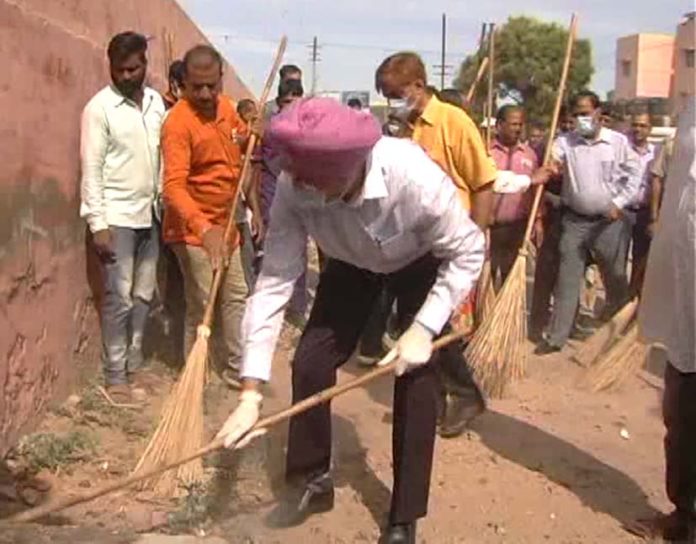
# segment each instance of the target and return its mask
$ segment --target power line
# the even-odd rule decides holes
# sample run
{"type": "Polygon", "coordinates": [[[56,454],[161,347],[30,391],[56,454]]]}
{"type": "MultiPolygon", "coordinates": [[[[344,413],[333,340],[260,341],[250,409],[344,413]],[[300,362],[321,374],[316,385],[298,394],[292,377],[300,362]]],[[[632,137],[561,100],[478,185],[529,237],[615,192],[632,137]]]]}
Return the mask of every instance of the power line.
{"type": "MultiPolygon", "coordinates": [[[[412,46],[391,47],[372,44],[361,44],[341,42],[322,42],[321,47],[326,48],[351,49],[362,50],[372,50],[387,53],[403,50],[414,50],[412,46]]],[[[277,44],[276,40],[237,35],[233,34],[208,34],[209,37],[222,39],[226,42],[232,39],[237,39],[267,44],[277,44]]],[[[441,55],[441,50],[425,49],[416,49],[418,53],[426,55],[441,55]]],[[[452,57],[461,58],[468,56],[471,52],[456,51],[447,53],[447,57],[452,58],[452,57]]],[[[300,42],[312,42],[311,38],[296,41],[300,42]]]]}

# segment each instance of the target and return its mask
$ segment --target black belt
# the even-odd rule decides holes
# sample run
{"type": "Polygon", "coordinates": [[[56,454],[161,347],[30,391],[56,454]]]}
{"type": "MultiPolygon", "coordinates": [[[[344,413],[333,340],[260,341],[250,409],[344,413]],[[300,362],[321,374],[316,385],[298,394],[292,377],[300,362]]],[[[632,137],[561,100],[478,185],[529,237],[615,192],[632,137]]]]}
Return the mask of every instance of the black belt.
{"type": "Polygon", "coordinates": [[[591,221],[605,220],[606,216],[602,214],[590,215],[584,214],[577,212],[565,204],[562,208],[562,213],[568,213],[584,220],[591,221]]]}

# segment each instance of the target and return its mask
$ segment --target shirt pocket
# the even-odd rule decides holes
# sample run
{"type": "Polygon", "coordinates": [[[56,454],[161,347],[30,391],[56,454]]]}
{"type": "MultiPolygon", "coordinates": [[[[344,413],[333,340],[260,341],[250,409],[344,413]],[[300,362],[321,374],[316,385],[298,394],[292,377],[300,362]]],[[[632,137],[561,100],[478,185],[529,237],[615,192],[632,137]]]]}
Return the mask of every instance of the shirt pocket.
{"type": "Polygon", "coordinates": [[[382,254],[390,261],[397,260],[402,260],[408,257],[416,256],[419,246],[418,238],[414,233],[408,232],[402,232],[381,240],[376,240],[382,254]]]}

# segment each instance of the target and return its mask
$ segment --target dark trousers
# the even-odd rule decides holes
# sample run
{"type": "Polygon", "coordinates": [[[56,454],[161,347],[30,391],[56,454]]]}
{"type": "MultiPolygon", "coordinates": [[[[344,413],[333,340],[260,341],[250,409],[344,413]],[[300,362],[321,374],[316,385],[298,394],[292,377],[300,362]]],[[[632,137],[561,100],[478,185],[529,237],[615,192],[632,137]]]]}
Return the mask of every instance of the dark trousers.
{"type": "Polygon", "coordinates": [[[607,301],[605,315],[610,316],[628,300],[628,284],[626,274],[627,255],[630,238],[630,223],[625,217],[612,222],[601,216],[585,216],[577,214],[568,208],[563,208],[562,227],[560,243],[560,260],[559,271],[554,294],[554,306],[553,317],[548,341],[552,346],[562,347],[568,339],[573,326],[579,302],[581,283],[590,253],[596,260],[605,283],[607,301]]]}
{"type": "Polygon", "coordinates": [[[631,252],[632,258],[632,268],[630,282],[630,289],[631,293],[639,294],[642,288],[647,256],[650,248],[651,237],[648,231],[651,221],[651,215],[649,207],[645,207],[634,210],[627,210],[626,214],[632,228],[632,248],[631,252]]]}
{"type": "Polygon", "coordinates": [[[381,357],[384,353],[384,349],[383,338],[388,328],[389,319],[391,315],[395,298],[394,294],[385,287],[379,295],[374,305],[367,322],[360,340],[360,354],[364,356],[375,357],[381,357]]]}
{"type": "MultiPolygon", "coordinates": [[[[439,261],[429,254],[397,272],[386,275],[375,274],[340,261],[329,259],[320,277],[313,308],[292,362],[293,403],[298,402],[336,383],[336,370],[351,357],[375,303],[385,286],[396,296],[400,323],[411,323],[424,301],[436,278],[439,261]]],[[[436,422],[436,371],[433,360],[450,360],[449,364],[465,366],[460,346],[452,345],[451,349],[435,353],[430,363],[395,380],[393,405],[394,419],[392,440],[394,481],[390,518],[390,523],[407,523],[426,515],[430,483],[436,422]]],[[[331,456],[331,424],[330,405],[324,404],[290,419],[286,472],[289,479],[329,471],[331,456]]]]}
{"type": "Polygon", "coordinates": [[[511,223],[491,225],[490,230],[490,254],[491,274],[497,291],[505,281],[511,270],[515,262],[524,239],[527,219],[511,223]]]}
{"type": "Polygon", "coordinates": [[[663,402],[663,416],[666,429],[665,443],[666,471],[666,485],[668,497],[681,515],[696,522],[696,373],[682,373],[668,362],[665,374],[665,386],[663,402]]]}
{"type": "Polygon", "coordinates": [[[551,314],[551,300],[554,288],[557,282],[560,256],[559,248],[561,235],[561,211],[560,207],[553,208],[549,207],[544,218],[543,241],[536,260],[530,321],[530,331],[532,338],[539,337],[549,323],[551,314]]]}

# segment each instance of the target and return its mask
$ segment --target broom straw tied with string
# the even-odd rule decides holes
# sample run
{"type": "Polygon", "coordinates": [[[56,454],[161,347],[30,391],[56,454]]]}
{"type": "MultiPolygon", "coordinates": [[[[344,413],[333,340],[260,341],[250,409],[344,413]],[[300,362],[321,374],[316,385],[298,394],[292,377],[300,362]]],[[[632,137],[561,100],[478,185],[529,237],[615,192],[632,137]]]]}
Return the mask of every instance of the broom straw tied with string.
{"type": "MultiPolygon", "coordinates": [[[[491,314],[478,328],[467,348],[465,354],[481,387],[490,395],[496,397],[502,396],[505,386],[510,382],[523,376],[526,368],[527,349],[526,296],[526,265],[527,251],[533,225],[540,203],[544,186],[539,184],[536,190],[522,245],[517,258],[497,298],[491,314]]],[[[565,89],[577,26],[577,16],[573,14],[570,24],[564,61],[543,164],[547,166],[550,162],[552,146],[565,89]]]]}
{"type": "MultiPolygon", "coordinates": [[[[183,372],[165,402],[159,424],[146,449],[134,470],[135,474],[151,473],[152,469],[175,459],[188,457],[199,450],[202,443],[204,426],[203,417],[203,393],[206,377],[209,342],[216,300],[227,263],[223,264],[213,272],[213,278],[202,322],[198,327],[196,339],[188,355],[183,372]]],[[[176,475],[168,472],[165,477],[147,480],[144,485],[148,487],[154,487],[159,494],[171,494],[176,490],[177,480],[188,483],[200,480],[203,473],[200,457],[193,456],[191,462],[179,464],[176,475]]],[[[235,226],[234,213],[250,167],[250,159],[257,141],[257,135],[253,132],[249,138],[240,177],[231,204],[223,240],[227,248],[235,226]]],[[[286,48],[287,40],[284,36],[280,42],[272,68],[268,76],[261,98],[261,105],[266,103],[274,80],[286,48]]]]}
{"type": "MultiPolygon", "coordinates": [[[[129,487],[191,462],[223,448],[225,441],[221,438],[216,438],[208,444],[178,458],[167,460],[161,459],[159,463],[123,479],[95,490],[71,497],[60,497],[40,506],[17,514],[6,519],[10,523],[26,523],[40,519],[48,515],[76,505],[84,503],[129,487]]],[[[331,387],[313,395],[308,398],[258,421],[247,434],[260,429],[266,429],[277,425],[295,416],[357,388],[372,382],[378,378],[394,372],[397,361],[392,354],[388,354],[378,364],[377,368],[359,377],[342,384],[331,387]]],[[[435,340],[432,350],[439,350],[462,338],[465,331],[459,330],[435,340]]],[[[242,441],[247,435],[238,438],[238,442],[242,441]]]]}

